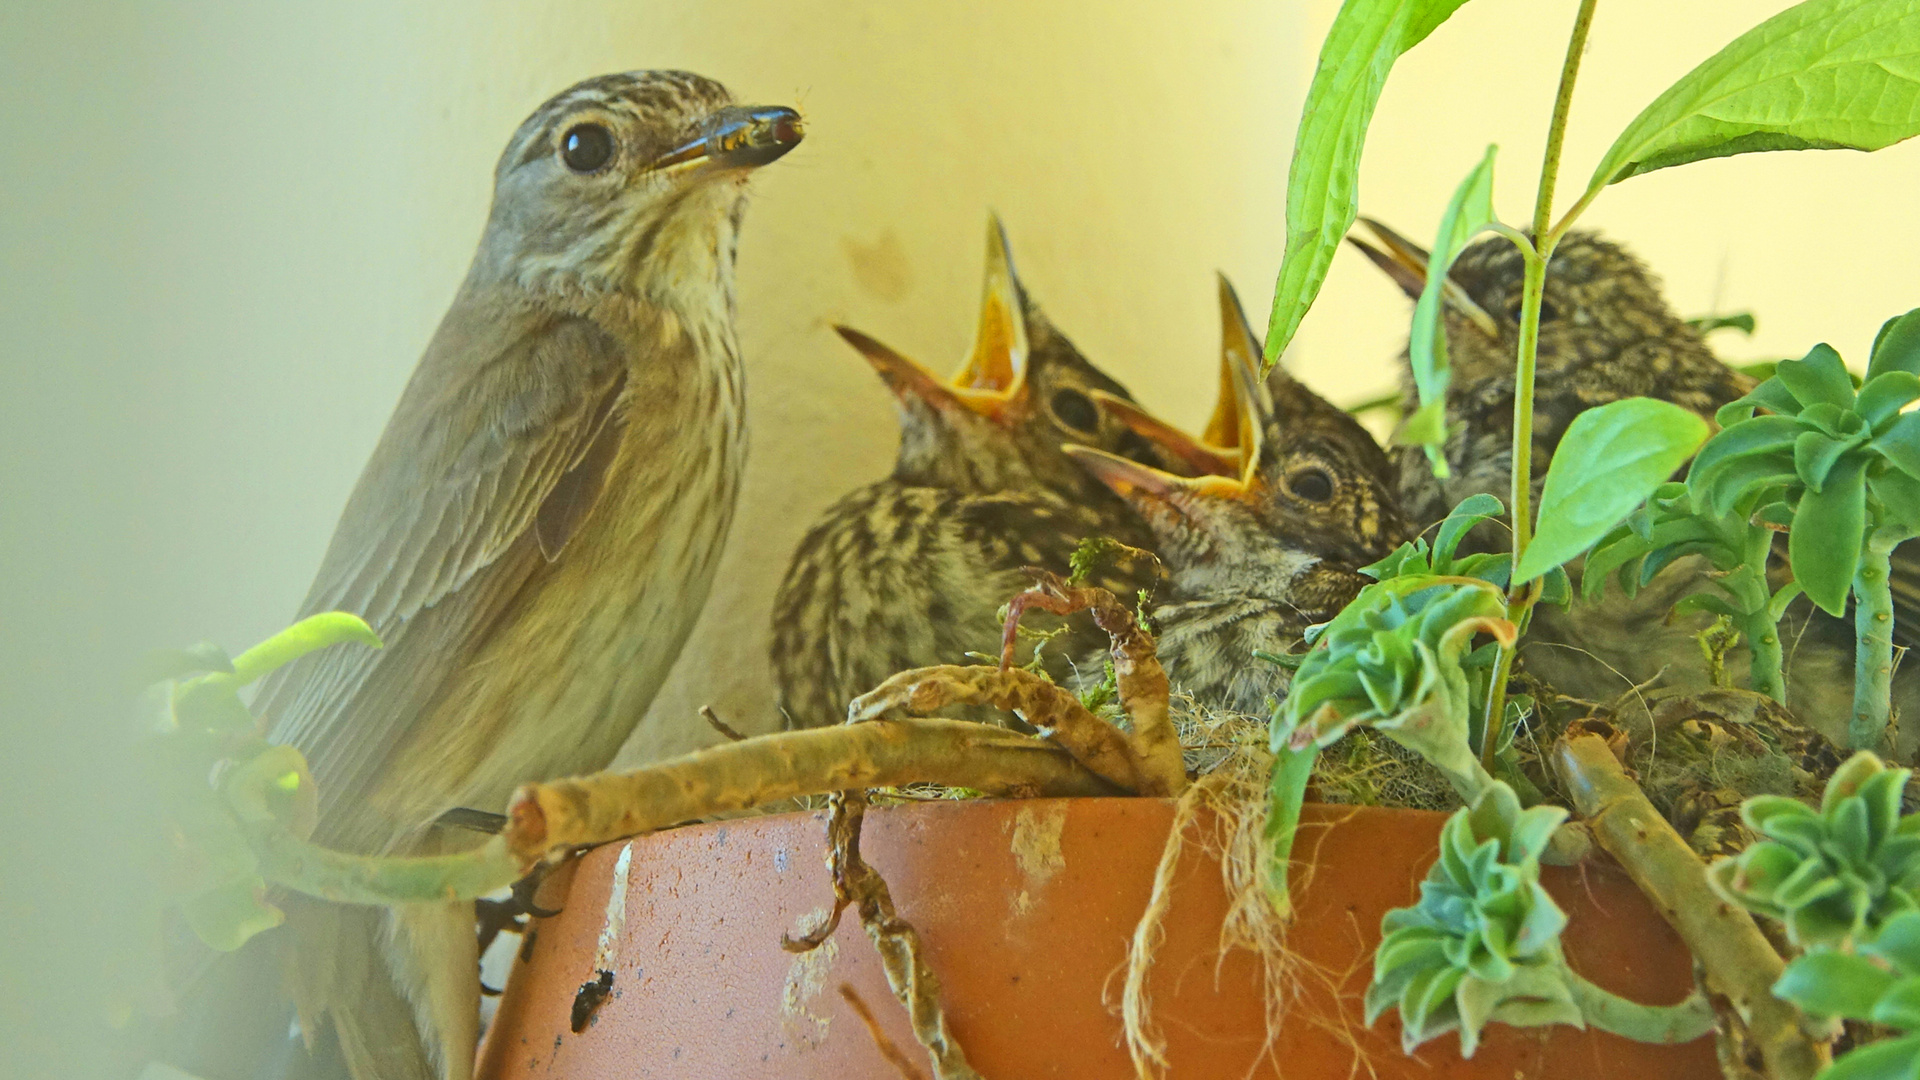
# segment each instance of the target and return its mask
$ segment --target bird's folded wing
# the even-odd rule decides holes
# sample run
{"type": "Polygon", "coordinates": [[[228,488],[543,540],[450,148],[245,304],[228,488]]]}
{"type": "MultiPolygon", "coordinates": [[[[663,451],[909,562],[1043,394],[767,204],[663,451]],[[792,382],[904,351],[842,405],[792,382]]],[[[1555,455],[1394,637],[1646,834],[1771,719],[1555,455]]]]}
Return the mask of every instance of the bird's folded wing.
{"type": "Polygon", "coordinates": [[[267,718],[274,741],[292,744],[306,753],[320,791],[324,821],[331,806],[368,795],[381,765],[412,728],[423,721],[445,678],[469,662],[521,587],[560,551],[597,496],[623,425],[618,412],[628,364],[620,342],[591,322],[580,318],[536,319],[517,333],[441,334],[422,362],[350,498],[301,615],[337,609],[363,616],[386,643],[379,651],[347,646],[323,650],[281,670],[264,686],[255,707],[267,718]],[[494,345],[476,353],[473,344],[490,340],[494,345]]]}

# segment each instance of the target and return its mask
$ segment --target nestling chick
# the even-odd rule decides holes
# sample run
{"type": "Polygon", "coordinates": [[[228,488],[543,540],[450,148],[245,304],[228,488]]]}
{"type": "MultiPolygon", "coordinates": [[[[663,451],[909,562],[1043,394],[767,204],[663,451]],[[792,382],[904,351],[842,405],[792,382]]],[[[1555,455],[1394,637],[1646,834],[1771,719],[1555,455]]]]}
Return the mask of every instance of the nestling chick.
{"type": "MultiPolygon", "coordinates": [[[[1082,538],[1098,535],[1144,548],[1151,536],[1126,504],[1074,464],[1059,448],[1066,441],[1088,443],[1121,453],[1158,454],[1125,424],[1100,412],[1090,396],[1097,391],[1126,397],[1125,389],[1089,363],[1022,293],[997,219],[989,224],[987,270],[979,328],[970,358],[950,384],[864,334],[841,327],[840,333],[874,365],[899,402],[903,435],[893,475],[850,494],[831,507],[798,545],[775,602],[771,654],[779,705],[789,727],[840,723],[850,700],[902,669],[963,661],[968,652],[996,653],[1001,630],[996,611],[1028,583],[1020,567],[1035,565],[1066,573],[1068,556],[1082,538]]],[[[1101,581],[1126,596],[1153,583],[1149,566],[1121,566],[1101,581]]],[[[1056,645],[1043,650],[1051,676],[1065,681],[1075,649],[1056,645]]]]}
{"type": "MultiPolygon", "coordinates": [[[[1285,690],[1287,672],[1252,656],[1256,649],[1282,654],[1297,648],[1306,627],[1330,619],[1370,580],[1356,571],[1389,553],[1412,533],[1393,499],[1387,455],[1354,419],[1276,367],[1263,382],[1254,374],[1263,352],[1230,286],[1222,278],[1220,290],[1225,366],[1237,376],[1236,398],[1245,412],[1241,449],[1245,464],[1235,476],[1182,477],[1091,448],[1071,447],[1068,452],[1133,505],[1153,530],[1156,548],[1172,576],[1166,600],[1151,612],[1159,631],[1159,653],[1171,681],[1208,705],[1261,715],[1285,690]]],[[[1196,461],[1204,450],[1173,454],[1196,461]]]]}
{"type": "MultiPolygon", "coordinates": [[[[749,174],[800,142],[801,120],[791,109],[739,107],[721,84],[694,74],[656,70],[591,78],[550,99],[522,123],[497,162],[491,211],[469,270],[352,493],[300,615],[342,609],[367,619],[386,647],[324,650],[278,671],[255,702],[275,741],[299,747],[311,766],[321,802],[316,841],[349,852],[394,855],[462,850],[480,838],[433,827],[451,807],[504,808],[515,786],[607,765],[652,700],[702,607],[734,510],[744,458],[742,365],[734,328],[734,256],[749,174]]],[[[294,1070],[377,1080],[462,1080],[472,1073],[479,1019],[474,905],[460,902],[377,908],[288,901],[288,927],[268,937],[286,950],[304,1040],[294,1070]]],[[[198,1074],[242,1076],[288,1034],[287,1012],[265,998],[243,1004],[272,1012],[253,1032],[225,1027],[198,1074]]]]}
{"type": "MultiPolygon", "coordinates": [[[[1753,380],[1722,363],[1668,304],[1656,279],[1636,256],[1590,232],[1571,232],[1561,241],[1547,267],[1537,359],[1532,471],[1535,506],[1550,458],[1574,417],[1589,408],[1637,395],[1677,403],[1711,421],[1717,408],[1751,390],[1753,380]]],[[[1454,476],[1438,481],[1417,448],[1396,454],[1401,500],[1416,521],[1435,521],[1462,498],[1481,491],[1509,498],[1515,361],[1524,264],[1517,247],[1496,236],[1468,247],[1451,268],[1443,318],[1453,376],[1447,399],[1449,435],[1445,451],[1454,476]]],[[[1570,613],[1546,606],[1537,610],[1521,656],[1531,671],[1565,694],[1602,702],[1663,674],[1672,685],[1697,689],[1711,685],[1697,635],[1713,618],[1671,616],[1672,604],[1697,590],[1708,565],[1694,557],[1672,566],[1632,599],[1611,588],[1595,603],[1576,604],[1570,613]]],[[[1824,730],[1851,712],[1852,627],[1817,612],[1803,600],[1792,608],[1782,636],[1788,648],[1788,699],[1794,710],[1824,730]]],[[[1384,225],[1366,222],[1385,250],[1351,239],[1414,298],[1425,283],[1428,254],[1384,225]]],[[[1896,644],[1920,642],[1920,546],[1907,544],[1895,554],[1896,644]]],[[[1920,708],[1920,681],[1910,669],[1896,687],[1895,699],[1920,708]]],[[[1406,410],[1416,405],[1410,368],[1403,370],[1406,410]]],[[[1497,534],[1481,532],[1477,540],[1503,542],[1497,534]]]]}

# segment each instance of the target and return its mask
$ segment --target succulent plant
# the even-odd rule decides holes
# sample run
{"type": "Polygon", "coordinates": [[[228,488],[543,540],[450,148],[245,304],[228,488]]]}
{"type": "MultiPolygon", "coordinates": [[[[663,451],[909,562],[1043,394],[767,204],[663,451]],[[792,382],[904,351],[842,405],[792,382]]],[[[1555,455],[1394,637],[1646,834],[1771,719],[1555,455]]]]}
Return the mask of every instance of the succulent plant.
{"type": "Polygon", "coordinates": [[[1439,857],[1422,884],[1417,905],[1388,912],[1383,921],[1384,938],[1376,951],[1374,977],[1366,995],[1366,1018],[1369,1025],[1390,1007],[1400,1009],[1403,1048],[1408,1051],[1450,1030],[1459,1030],[1462,1057],[1472,1057],[1485,1024],[1494,1020],[1522,1026],[1562,1023],[1585,1026],[1558,940],[1567,918],[1539,882],[1539,854],[1568,811],[1547,805],[1523,810],[1511,787],[1494,780],[1471,807],[1455,812],[1442,831],[1439,857]]]}
{"type": "Polygon", "coordinates": [[[1899,1035],[1854,1048],[1821,1073],[1820,1080],[1873,1080],[1920,1075],[1920,912],[1908,911],[1889,917],[1876,936],[1859,944],[1853,953],[1821,948],[1793,960],[1773,988],[1775,995],[1816,1016],[1841,1017],[1893,1028],[1899,1035]]]}
{"type": "Polygon", "coordinates": [[[1767,557],[1773,540],[1772,530],[1734,512],[1719,517],[1696,507],[1684,483],[1671,482],[1658,488],[1643,507],[1597,543],[1588,556],[1583,570],[1582,591],[1587,599],[1598,595],[1612,579],[1630,597],[1675,561],[1694,554],[1706,558],[1716,573],[1702,581],[1707,587],[1681,600],[1673,609],[1678,613],[1702,610],[1730,618],[1750,645],[1750,688],[1777,701],[1785,701],[1781,645],[1777,625],[1788,603],[1801,592],[1797,581],[1772,591],[1766,576],[1767,557]]]}
{"type": "Polygon", "coordinates": [[[1829,780],[1819,811],[1785,796],[1756,796],[1745,801],[1741,813],[1746,825],[1765,838],[1734,858],[1719,860],[1709,869],[1709,879],[1720,894],[1748,909],[1784,923],[1790,939],[1803,948],[1845,948],[1871,940],[1896,916],[1920,909],[1920,816],[1901,817],[1901,798],[1911,770],[1890,768],[1870,752],[1856,753],[1829,780]]]}
{"type": "Polygon", "coordinates": [[[1697,454],[1686,483],[1702,516],[1740,519],[1788,530],[1789,559],[1796,581],[1814,603],[1834,616],[1844,615],[1849,592],[1856,598],[1855,716],[1849,732],[1854,749],[1878,749],[1889,724],[1892,611],[1889,558],[1894,545],[1920,534],[1920,412],[1907,411],[1920,397],[1920,308],[1885,323],[1875,340],[1864,381],[1858,388],[1837,352],[1821,343],[1802,360],[1781,360],[1771,378],[1715,414],[1722,428],[1697,454]]]}

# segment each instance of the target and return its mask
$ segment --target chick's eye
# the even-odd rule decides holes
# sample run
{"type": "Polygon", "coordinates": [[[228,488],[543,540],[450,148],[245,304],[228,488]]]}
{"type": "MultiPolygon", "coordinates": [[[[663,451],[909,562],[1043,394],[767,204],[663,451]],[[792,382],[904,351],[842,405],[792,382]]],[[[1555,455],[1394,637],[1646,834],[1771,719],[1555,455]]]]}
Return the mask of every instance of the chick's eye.
{"type": "MultiPolygon", "coordinates": [[[[1557,309],[1549,302],[1543,299],[1540,308],[1540,320],[1542,324],[1550,322],[1558,317],[1557,309]]],[[[1510,311],[1510,316],[1513,322],[1517,323],[1521,320],[1522,312],[1522,306],[1520,302],[1516,301],[1510,311]]]]}
{"type": "Polygon", "coordinates": [[[1055,416],[1064,424],[1078,431],[1089,432],[1096,430],[1098,425],[1098,412],[1096,407],[1086,395],[1071,389],[1063,389],[1055,392],[1050,400],[1050,407],[1055,416]]]}
{"type": "Polygon", "coordinates": [[[1307,468],[1289,475],[1286,480],[1289,491],[1297,497],[1313,503],[1324,503],[1331,499],[1333,494],[1333,481],[1327,472],[1318,468],[1307,468]]]}
{"type": "Polygon", "coordinates": [[[560,156],[567,167],[577,173],[592,173],[606,166],[613,156],[614,145],[612,136],[604,126],[596,123],[583,123],[568,130],[562,137],[560,156]]]}

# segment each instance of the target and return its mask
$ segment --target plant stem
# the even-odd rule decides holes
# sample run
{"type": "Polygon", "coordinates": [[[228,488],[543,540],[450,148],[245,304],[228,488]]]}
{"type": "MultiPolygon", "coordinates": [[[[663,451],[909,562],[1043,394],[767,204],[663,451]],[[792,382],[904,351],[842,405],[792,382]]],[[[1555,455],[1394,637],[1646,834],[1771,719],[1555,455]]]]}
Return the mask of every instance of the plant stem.
{"type": "Polygon", "coordinates": [[[513,883],[522,873],[522,865],[498,836],[472,851],[457,854],[410,857],[363,856],[332,850],[298,838],[284,828],[270,827],[256,831],[251,846],[259,859],[261,876],[275,884],[333,902],[376,905],[476,899],[513,883]]]}
{"type": "Polygon", "coordinates": [[[1849,730],[1849,744],[1853,750],[1880,751],[1890,722],[1890,696],[1893,616],[1890,580],[1891,545],[1872,538],[1866,546],[1853,584],[1856,643],[1854,713],[1849,730]]]}
{"type": "Polygon", "coordinates": [[[1586,819],[1596,839],[1619,863],[1687,945],[1704,970],[1709,990],[1725,997],[1747,1028],[1750,1045],[1759,1050],[1770,1080],[1810,1080],[1829,1062],[1829,1051],[1801,1030],[1798,1010],[1771,993],[1785,966],[1747,912],[1722,900],[1708,883],[1705,865],[1627,775],[1601,736],[1589,734],[1559,741],[1552,752],[1552,762],[1579,813],[1586,819]]]}
{"type": "MultiPolygon", "coordinates": [[[[1513,565],[1518,566],[1533,532],[1531,503],[1533,407],[1541,301],[1546,270],[1557,236],[1549,232],[1553,198],[1573,91],[1598,0],[1581,0],[1565,57],[1548,132],[1534,210],[1532,248],[1520,247],[1526,260],[1515,379],[1509,512],[1513,528],[1513,565]]],[[[1505,697],[1517,644],[1503,647],[1489,693],[1482,753],[1487,762],[1504,737],[1505,697]]],[[[1525,585],[1510,589],[1508,618],[1523,628],[1539,588],[1525,585]]]]}
{"type": "Polygon", "coordinates": [[[1785,705],[1782,647],[1765,575],[1773,533],[1764,527],[1748,526],[1744,553],[1744,567],[1726,580],[1739,583],[1731,586],[1743,616],[1739,628],[1747,641],[1750,653],[1749,688],[1785,705]]]}
{"type": "Polygon", "coordinates": [[[1676,1004],[1663,1006],[1642,1004],[1616,995],[1569,971],[1569,985],[1586,1021],[1590,1026],[1643,1043],[1658,1044],[1680,1044],[1690,1042],[1714,1029],[1715,1016],[1708,1001],[1697,993],[1676,1004]]]}

